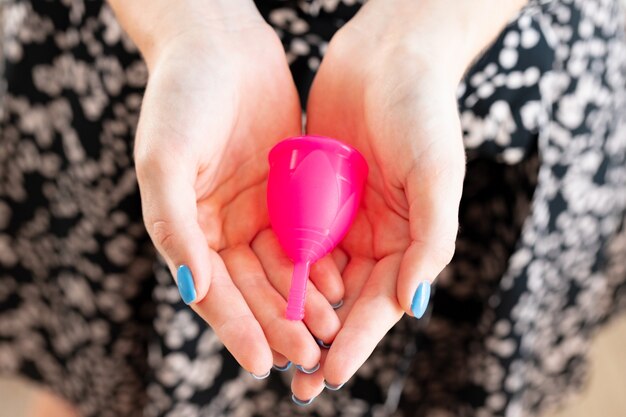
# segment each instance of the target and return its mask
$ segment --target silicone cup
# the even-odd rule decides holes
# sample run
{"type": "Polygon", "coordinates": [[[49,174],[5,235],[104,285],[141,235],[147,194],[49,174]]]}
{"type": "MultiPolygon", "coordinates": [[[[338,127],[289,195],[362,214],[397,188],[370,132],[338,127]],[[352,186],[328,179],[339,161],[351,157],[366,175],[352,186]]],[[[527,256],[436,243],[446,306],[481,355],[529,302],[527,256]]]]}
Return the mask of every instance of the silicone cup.
{"type": "Polygon", "coordinates": [[[304,316],[304,304],[307,282],[311,265],[334,249],[345,235],[353,221],[360,203],[363,188],[368,172],[368,166],[362,155],[355,149],[337,140],[325,137],[308,135],[286,139],[275,145],[269,154],[270,168],[267,193],[270,222],[282,247],[290,259],[295,263],[286,313],[286,317],[291,320],[301,320],[304,316]]]}

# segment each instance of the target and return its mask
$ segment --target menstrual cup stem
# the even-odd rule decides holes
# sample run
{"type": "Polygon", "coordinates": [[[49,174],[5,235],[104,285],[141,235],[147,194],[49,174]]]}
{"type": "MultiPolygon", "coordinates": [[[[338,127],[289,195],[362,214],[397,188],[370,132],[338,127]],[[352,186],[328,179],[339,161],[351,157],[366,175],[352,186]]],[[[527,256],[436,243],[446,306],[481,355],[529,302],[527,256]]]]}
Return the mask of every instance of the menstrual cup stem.
{"type": "Polygon", "coordinates": [[[310,261],[295,262],[294,268],[286,313],[286,318],[295,321],[304,319],[304,306],[306,290],[306,285],[308,280],[310,268],[310,261]]]}

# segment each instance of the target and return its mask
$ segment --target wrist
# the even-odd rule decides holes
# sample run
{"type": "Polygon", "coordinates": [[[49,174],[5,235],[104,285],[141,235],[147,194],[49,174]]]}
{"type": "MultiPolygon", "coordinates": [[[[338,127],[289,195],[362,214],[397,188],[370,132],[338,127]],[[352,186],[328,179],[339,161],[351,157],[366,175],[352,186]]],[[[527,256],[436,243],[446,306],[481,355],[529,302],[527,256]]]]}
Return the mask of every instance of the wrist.
{"type": "Polygon", "coordinates": [[[528,0],[476,0],[469,2],[454,0],[370,0],[350,23],[356,26],[358,30],[386,46],[390,46],[405,58],[414,60],[425,68],[431,68],[443,78],[446,77],[457,84],[468,68],[480,54],[497,36],[528,0]]]}
{"type": "Polygon", "coordinates": [[[168,0],[109,0],[123,29],[127,32],[151,69],[162,53],[178,44],[193,47],[229,32],[236,33],[238,28],[244,28],[264,22],[252,0],[191,0],[180,2],[172,2],[168,0]]]}

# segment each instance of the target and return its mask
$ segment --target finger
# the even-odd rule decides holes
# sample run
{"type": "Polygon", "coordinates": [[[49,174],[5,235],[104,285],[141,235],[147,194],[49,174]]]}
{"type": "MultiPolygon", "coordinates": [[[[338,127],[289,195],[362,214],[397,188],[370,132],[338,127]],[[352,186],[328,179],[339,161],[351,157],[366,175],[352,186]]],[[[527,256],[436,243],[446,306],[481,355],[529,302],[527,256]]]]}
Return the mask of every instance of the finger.
{"type": "Polygon", "coordinates": [[[192,304],[192,308],[212,327],[218,337],[243,368],[257,376],[267,375],[273,363],[273,359],[269,344],[260,325],[249,308],[240,292],[233,283],[222,260],[215,252],[211,252],[211,261],[214,265],[213,270],[212,283],[205,297],[196,304],[192,304]]]}
{"type": "Polygon", "coordinates": [[[275,370],[283,372],[288,370],[291,366],[292,362],[283,355],[278,352],[274,350],[272,350],[273,360],[273,364],[274,364],[272,368],[275,370]]]}
{"type": "MultiPolygon", "coordinates": [[[[324,389],[324,384],[323,373],[320,369],[316,372],[309,374],[297,370],[292,378],[291,389],[294,397],[293,401],[297,404],[302,405],[309,405],[324,389]]],[[[324,366],[324,362],[327,352],[322,350],[322,355],[320,361],[322,370],[324,366]]]]}
{"type": "MultiPolygon", "coordinates": [[[[370,275],[374,265],[374,261],[363,258],[353,258],[348,264],[344,266],[344,274],[346,285],[345,300],[345,304],[338,312],[339,319],[343,322],[357,300],[362,289],[370,275]]],[[[325,360],[329,351],[322,348],[321,365],[321,370],[312,374],[308,374],[301,372],[295,372],[292,382],[292,391],[297,400],[304,403],[316,397],[325,388],[332,390],[339,390],[344,384],[334,385],[324,380],[324,370],[326,366],[325,360]]]]}
{"type": "Polygon", "coordinates": [[[331,255],[336,264],[340,274],[343,274],[344,270],[346,267],[350,259],[346,252],[340,248],[335,248],[331,253],[331,255]]]}
{"type": "Polygon", "coordinates": [[[241,292],[248,305],[261,326],[271,348],[280,353],[294,363],[302,366],[306,369],[313,369],[318,366],[320,358],[320,349],[306,327],[302,322],[289,320],[285,317],[286,301],[269,282],[257,257],[247,245],[240,245],[221,253],[234,282],[241,292]]]}
{"type": "Polygon", "coordinates": [[[336,310],[339,318],[342,324],[344,323],[354,305],[357,301],[366,283],[370,276],[375,265],[375,261],[368,258],[356,257],[351,259],[345,268],[343,274],[345,285],[344,303],[341,309],[336,310]]]}
{"type": "MultiPolygon", "coordinates": [[[[258,235],[252,243],[252,248],[257,255],[270,282],[277,291],[281,294],[284,299],[288,299],[293,269],[293,264],[283,252],[272,230],[266,230],[258,235]]],[[[309,282],[306,293],[304,322],[313,336],[327,344],[332,342],[340,327],[340,323],[337,315],[327,300],[316,288],[313,284],[309,282]]]]}
{"type": "Polygon", "coordinates": [[[186,304],[197,303],[205,297],[210,285],[212,270],[210,259],[215,259],[215,253],[208,247],[205,236],[198,224],[196,194],[193,184],[193,174],[182,168],[174,161],[159,154],[137,161],[137,174],[142,204],[143,217],[146,228],[156,248],[163,257],[176,280],[183,300],[186,304]]]}
{"type": "Polygon", "coordinates": [[[343,298],[344,292],[344,286],[340,271],[331,254],[328,254],[312,265],[310,272],[310,279],[315,285],[315,286],[331,305],[336,305],[340,303],[343,298]]]}
{"type": "Polygon", "coordinates": [[[406,251],[402,260],[397,283],[397,297],[404,311],[418,318],[422,317],[428,304],[430,293],[430,285],[451,260],[454,253],[456,237],[458,229],[458,215],[464,176],[464,155],[441,158],[434,158],[432,163],[417,166],[409,175],[406,188],[409,204],[409,221],[412,242],[406,251]]]}
{"type": "Polygon", "coordinates": [[[389,330],[402,316],[403,312],[396,300],[396,287],[395,280],[389,278],[397,276],[401,258],[400,254],[388,256],[377,263],[372,270],[371,274],[349,312],[341,329],[334,341],[328,353],[323,370],[325,381],[332,386],[338,386],[346,382],[361,366],[370,355],[379,342],[389,330]]]}

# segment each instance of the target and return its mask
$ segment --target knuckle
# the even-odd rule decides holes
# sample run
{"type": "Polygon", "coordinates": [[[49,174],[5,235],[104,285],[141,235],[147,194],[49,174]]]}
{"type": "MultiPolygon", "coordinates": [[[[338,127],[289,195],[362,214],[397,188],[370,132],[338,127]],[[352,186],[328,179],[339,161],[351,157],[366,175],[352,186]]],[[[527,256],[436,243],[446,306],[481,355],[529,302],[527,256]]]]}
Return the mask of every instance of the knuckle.
{"type": "Polygon", "coordinates": [[[270,229],[266,229],[257,234],[257,235],[251,243],[251,247],[253,251],[257,252],[263,248],[265,246],[271,241],[271,231],[270,229]]]}
{"type": "Polygon", "coordinates": [[[455,251],[455,239],[448,239],[433,248],[432,256],[437,265],[440,265],[442,268],[446,266],[452,261],[455,251]]]}
{"type": "Polygon", "coordinates": [[[147,150],[135,150],[134,156],[135,166],[138,181],[141,183],[154,176],[163,173],[166,169],[166,164],[165,157],[159,153],[151,152],[147,150]]]}
{"type": "Polygon", "coordinates": [[[146,227],[155,245],[166,253],[170,253],[174,246],[174,235],[175,237],[174,229],[169,222],[162,220],[147,220],[145,222],[146,227]]]}

